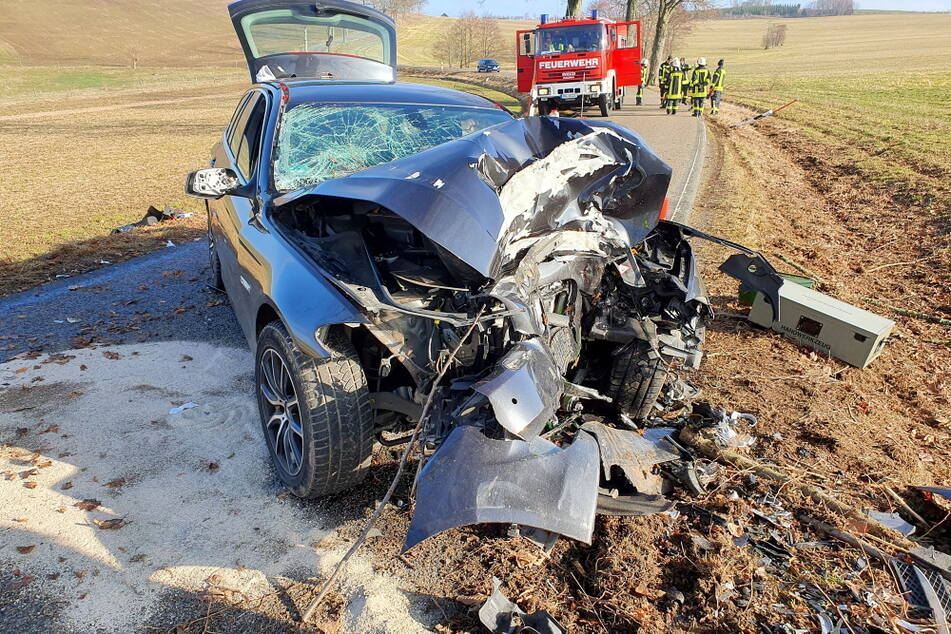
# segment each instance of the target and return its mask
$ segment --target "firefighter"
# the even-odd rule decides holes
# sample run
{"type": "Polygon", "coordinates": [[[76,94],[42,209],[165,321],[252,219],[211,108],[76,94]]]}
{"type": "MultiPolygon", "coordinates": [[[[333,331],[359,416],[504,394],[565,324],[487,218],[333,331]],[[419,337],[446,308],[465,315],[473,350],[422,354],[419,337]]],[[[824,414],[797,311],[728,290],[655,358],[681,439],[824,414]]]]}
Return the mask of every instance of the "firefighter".
{"type": "Polygon", "coordinates": [[[711,77],[710,72],[706,67],[706,59],[701,57],[697,61],[697,65],[693,72],[691,79],[689,95],[692,103],[692,116],[697,117],[702,117],[703,115],[705,100],[709,92],[711,84],[711,77]]]}
{"type": "Polygon", "coordinates": [[[667,58],[663,63],[661,63],[658,69],[658,78],[660,93],[660,107],[663,108],[666,106],[667,95],[667,88],[669,80],[669,74],[672,68],[673,57],[669,54],[667,58]]]}
{"type": "Polygon", "coordinates": [[[677,112],[678,104],[683,97],[683,73],[680,66],[680,61],[675,59],[668,75],[668,84],[666,96],[666,111],[668,115],[675,115],[677,112]]]}
{"type": "MultiPolygon", "coordinates": [[[[681,57],[680,60],[680,65],[683,75],[683,86],[688,89],[691,84],[691,67],[687,62],[686,58],[681,57]]],[[[688,105],[688,90],[683,90],[682,105],[688,105]]]]}
{"type": "Polygon", "coordinates": [[[714,115],[718,114],[724,86],[725,73],[724,66],[724,60],[720,59],[715,70],[712,75],[710,91],[711,109],[711,114],[714,115]]]}
{"type": "Polygon", "coordinates": [[[645,77],[646,77],[647,71],[646,72],[647,65],[645,61],[642,60],[638,63],[641,67],[641,79],[637,87],[635,97],[636,105],[638,106],[642,105],[643,94],[645,77]]]}

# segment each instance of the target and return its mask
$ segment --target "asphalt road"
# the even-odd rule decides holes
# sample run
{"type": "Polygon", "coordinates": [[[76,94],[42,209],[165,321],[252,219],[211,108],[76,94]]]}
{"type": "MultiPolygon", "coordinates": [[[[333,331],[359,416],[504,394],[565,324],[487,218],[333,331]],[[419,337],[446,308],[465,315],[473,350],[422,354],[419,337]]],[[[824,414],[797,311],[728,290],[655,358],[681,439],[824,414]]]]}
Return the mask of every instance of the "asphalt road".
{"type": "MultiPolygon", "coordinates": [[[[63,279],[0,300],[0,363],[28,351],[51,353],[96,343],[115,344],[155,341],[198,341],[234,346],[245,346],[244,339],[224,295],[209,287],[205,241],[200,241],[166,248],[162,251],[76,277],[63,279]]],[[[647,92],[644,105],[638,107],[628,102],[610,119],[638,132],[659,155],[673,167],[670,200],[671,219],[686,223],[699,185],[705,149],[703,124],[686,111],[669,117],[658,106],[657,93],[647,92]]]]}
{"type": "Polygon", "coordinates": [[[668,195],[670,199],[670,219],[689,225],[690,212],[699,188],[705,155],[708,150],[706,142],[706,130],[702,120],[691,116],[689,108],[682,105],[677,115],[667,115],[665,110],[659,107],[659,94],[652,90],[646,90],[642,106],[634,106],[631,91],[621,109],[612,113],[609,119],[639,133],[656,153],[674,169],[668,195]]]}

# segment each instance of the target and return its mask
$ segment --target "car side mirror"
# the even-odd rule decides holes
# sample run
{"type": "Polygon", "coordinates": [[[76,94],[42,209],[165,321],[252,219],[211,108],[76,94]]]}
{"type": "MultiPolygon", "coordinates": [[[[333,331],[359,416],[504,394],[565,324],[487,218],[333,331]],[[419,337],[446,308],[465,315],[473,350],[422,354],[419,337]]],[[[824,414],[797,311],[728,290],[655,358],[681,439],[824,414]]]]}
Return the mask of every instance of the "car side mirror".
{"type": "Polygon", "coordinates": [[[237,176],[233,170],[226,168],[204,168],[189,173],[186,179],[185,190],[186,194],[194,197],[206,199],[217,199],[238,189],[239,185],[237,176]]]}

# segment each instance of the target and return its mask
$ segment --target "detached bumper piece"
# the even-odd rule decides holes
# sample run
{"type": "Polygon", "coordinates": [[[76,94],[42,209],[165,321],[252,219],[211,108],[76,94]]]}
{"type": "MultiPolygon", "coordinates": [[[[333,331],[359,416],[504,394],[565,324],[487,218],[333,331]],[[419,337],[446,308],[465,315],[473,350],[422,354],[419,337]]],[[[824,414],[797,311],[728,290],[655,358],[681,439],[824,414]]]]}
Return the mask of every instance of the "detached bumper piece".
{"type": "Polygon", "coordinates": [[[493,591],[488,599],[479,610],[479,617],[482,624],[490,631],[496,634],[565,634],[566,630],[546,611],[540,611],[529,614],[524,612],[519,606],[512,602],[500,591],[501,583],[498,579],[492,577],[493,591]]]}
{"type": "Polygon", "coordinates": [[[598,498],[600,462],[597,442],[587,433],[579,434],[569,447],[561,448],[542,438],[536,438],[531,441],[490,439],[473,426],[456,427],[421,471],[418,486],[417,505],[403,548],[403,553],[431,536],[452,528],[481,523],[520,524],[556,533],[590,544],[598,498]]]}

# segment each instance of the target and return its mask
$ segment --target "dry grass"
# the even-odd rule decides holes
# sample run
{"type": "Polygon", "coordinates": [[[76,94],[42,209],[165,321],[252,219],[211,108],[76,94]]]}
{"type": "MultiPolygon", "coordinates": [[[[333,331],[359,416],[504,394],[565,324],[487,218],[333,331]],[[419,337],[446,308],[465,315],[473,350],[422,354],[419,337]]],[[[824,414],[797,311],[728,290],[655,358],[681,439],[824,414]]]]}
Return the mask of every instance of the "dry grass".
{"type": "Polygon", "coordinates": [[[799,125],[803,133],[841,155],[871,180],[912,184],[919,195],[928,196],[928,189],[939,198],[946,187],[941,176],[951,171],[951,155],[946,151],[951,138],[951,59],[948,55],[951,14],[890,13],[886,14],[862,14],[845,17],[778,20],[719,20],[699,23],[678,54],[706,57],[712,65],[719,58],[726,58],[728,73],[726,95],[729,100],[763,110],[799,98],[799,102],[783,112],[780,119],[799,125]],[[785,46],[764,51],[758,41],[769,23],[780,22],[789,27],[785,46]]]}
{"type": "MultiPolygon", "coordinates": [[[[227,86],[205,87],[206,99],[162,105],[131,107],[118,103],[113,110],[0,122],[0,200],[4,200],[4,221],[0,228],[0,293],[26,288],[61,274],[71,274],[94,267],[100,259],[114,261],[163,245],[168,226],[148,233],[155,238],[138,235],[107,237],[113,228],[140,219],[151,204],[161,209],[165,205],[203,213],[203,205],[183,193],[184,172],[206,165],[209,146],[227,123],[242,92],[240,85],[232,87],[228,99],[213,96],[226,92],[227,86]]],[[[103,106],[103,95],[57,103],[74,108],[103,106]]],[[[197,233],[205,222],[202,213],[182,223],[197,233]]],[[[170,95],[163,90],[146,96],[156,100],[170,95]]],[[[7,117],[19,111],[6,108],[7,117]]]]}
{"type": "MultiPolygon", "coordinates": [[[[210,73],[186,73],[178,80],[166,72],[143,77],[121,89],[110,86],[75,88],[75,83],[65,82],[68,88],[59,92],[42,91],[28,97],[11,89],[0,117],[0,198],[3,202],[4,223],[0,226],[0,295],[26,289],[54,278],[58,274],[74,274],[97,267],[100,260],[117,262],[164,246],[166,239],[177,241],[202,236],[205,206],[183,194],[184,173],[206,165],[209,149],[226,124],[246,86],[240,73],[225,74],[226,82],[213,83],[210,73]],[[110,237],[113,228],[139,220],[151,204],[161,209],[166,205],[197,213],[191,218],[177,223],[110,237]]],[[[404,80],[475,92],[518,111],[517,101],[493,90],[459,82],[409,76],[404,80]]],[[[38,74],[69,75],[70,68],[40,68],[38,74]]],[[[79,76],[88,76],[89,68],[74,69],[79,76]]]]}

